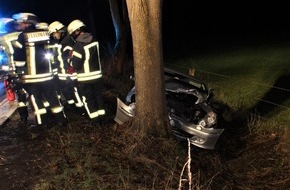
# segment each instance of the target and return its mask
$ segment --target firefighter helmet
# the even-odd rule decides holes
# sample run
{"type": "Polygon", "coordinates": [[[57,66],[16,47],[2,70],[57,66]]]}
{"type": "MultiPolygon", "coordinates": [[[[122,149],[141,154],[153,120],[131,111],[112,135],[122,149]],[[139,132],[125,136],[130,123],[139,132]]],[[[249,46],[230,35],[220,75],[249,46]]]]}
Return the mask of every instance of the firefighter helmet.
{"type": "Polygon", "coordinates": [[[65,27],[62,23],[58,21],[55,21],[51,23],[48,27],[49,34],[51,34],[55,32],[59,31],[65,27]]]}
{"type": "Polygon", "coordinates": [[[80,28],[85,26],[85,24],[80,20],[77,19],[73,21],[68,25],[68,32],[70,35],[75,31],[80,28]]]}
{"type": "Polygon", "coordinates": [[[37,24],[36,27],[38,29],[48,30],[48,23],[44,22],[41,22],[37,24]]]}
{"type": "Polygon", "coordinates": [[[35,27],[39,21],[37,16],[35,14],[31,13],[17,13],[19,14],[15,14],[11,17],[17,21],[15,22],[22,23],[20,22],[25,22],[33,24],[35,27]]]}
{"type": "Polygon", "coordinates": [[[2,33],[11,32],[15,30],[15,20],[11,18],[0,18],[0,33],[2,33]]]}

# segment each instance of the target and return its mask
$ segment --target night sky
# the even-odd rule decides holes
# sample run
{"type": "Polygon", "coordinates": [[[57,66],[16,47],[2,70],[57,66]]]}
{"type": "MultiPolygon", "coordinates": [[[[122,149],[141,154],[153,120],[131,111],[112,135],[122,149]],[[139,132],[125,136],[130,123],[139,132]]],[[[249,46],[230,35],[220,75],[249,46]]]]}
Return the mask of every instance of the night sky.
{"type": "MultiPolygon", "coordinates": [[[[258,40],[263,41],[275,39],[282,40],[288,40],[290,36],[290,15],[289,6],[278,1],[272,2],[255,3],[244,1],[233,1],[229,2],[215,1],[205,1],[183,0],[179,1],[173,0],[163,0],[163,39],[165,46],[165,51],[167,46],[189,46],[193,44],[200,47],[202,44],[229,43],[258,40]]],[[[108,0],[95,0],[91,10],[94,14],[94,19],[89,18],[86,1],[84,0],[52,0],[48,1],[34,0],[0,0],[0,16],[10,16],[14,13],[21,12],[34,12],[42,21],[50,23],[55,20],[63,21],[64,25],[77,18],[83,20],[88,25],[90,29],[97,29],[93,32],[102,43],[107,43],[114,38],[114,31],[110,15],[108,0]]]]}

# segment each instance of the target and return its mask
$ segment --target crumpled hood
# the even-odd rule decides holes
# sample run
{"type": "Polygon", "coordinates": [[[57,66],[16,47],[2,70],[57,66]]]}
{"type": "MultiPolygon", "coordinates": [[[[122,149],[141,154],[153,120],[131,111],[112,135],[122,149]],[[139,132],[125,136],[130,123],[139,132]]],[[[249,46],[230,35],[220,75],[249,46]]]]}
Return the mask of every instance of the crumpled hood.
{"type": "Polygon", "coordinates": [[[77,41],[84,43],[88,43],[92,41],[93,37],[90,33],[85,33],[80,35],[79,35],[76,40],[77,41]]]}

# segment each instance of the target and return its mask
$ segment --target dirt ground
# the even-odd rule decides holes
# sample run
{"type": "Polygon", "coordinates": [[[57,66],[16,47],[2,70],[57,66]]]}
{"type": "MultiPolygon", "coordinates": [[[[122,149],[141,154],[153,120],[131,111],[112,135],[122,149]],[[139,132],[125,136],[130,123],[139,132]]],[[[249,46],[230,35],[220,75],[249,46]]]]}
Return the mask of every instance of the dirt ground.
{"type": "Polygon", "coordinates": [[[28,189],[32,185],[41,178],[41,174],[43,163],[45,163],[45,156],[42,155],[43,145],[41,138],[37,138],[28,140],[27,137],[27,132],[23,126],[19,125],[19,116],[17,112],[15,112],[6,123],[3,124],[0,129],[0,184],[1,190],[13,190],[28,189]]]}

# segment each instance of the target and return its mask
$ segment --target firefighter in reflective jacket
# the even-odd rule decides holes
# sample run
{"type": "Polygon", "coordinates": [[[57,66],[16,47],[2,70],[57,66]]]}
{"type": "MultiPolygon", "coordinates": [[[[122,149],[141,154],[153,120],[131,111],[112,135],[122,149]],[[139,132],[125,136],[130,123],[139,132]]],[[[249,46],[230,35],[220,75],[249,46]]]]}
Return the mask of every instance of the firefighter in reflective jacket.
{"type": "Polygon", "coordinates": [[[61,125],[66,124],[66,118],[63,111],[63,108],[58,100],[56,91],[52,83],[53,75],[51,69],[51,65],[49,60],[45,58],[46,53],[48,53],[49,35],[47,31],[35,28],[37,23],[38,19],[34,14],[30,13],[21,13],[13,15],[13,16],[23,30],[21,34],[19,34],[16,45],[18,46],[14,48],[14,57],[16,69],[17,73],[19,74],[23,84],[29,95],[30,100],[35,115],[36,121],[38,125],[48,125],[48,119],[51,121],[56,121],[52,124],[61,125]],[[48,101],[49,105],[49,110],[54,118],[52,119],[47,117],[48,109],[45,108],[44,104],[44,100],[48,101]]]}
{"type": "Polygon", "coordinates": [[[68,32],[73,38],[76,42],[73,47],[73,51],[71,59],[71,63],[74,69],[77,74],[77,78],[80,91],[85,108],[90,119],[96,119],[101,117],[105,115],[105,111],[103,102],[102,97],[102,72],[99,51],[99,43],[93,39],[92,35],[84,30],[85,24],[80,20],[73,20],[68,26],[68,32]]]}
{"type": "Polygon", "coordinates": [[[5,52],[7,55],[9,66],[8,71],[11,73],[9,74],[13,74],[15,70],[14,59],[14,51],[13,46],[12,44],[17,40],[18,36],[21,33],[18,31],[16,31],[16,21],[12,18],[1,18],[0,23],[5,29],[6,34],[1,35],[0,39],[0,43],[3,45],[5,52]]]}
{"type": "Polygon", "coordinates": [[[61,99],[64,106],[68,105],[72,108],[82,108],[83,104],[79,95],[77,87],[77,74],[70,71],[69,60],[69,55],[75,42],[71,37],[71,36],[67,34],[67,28],[62,23],[58,21],[54,21],[49,25],[48,30],[51,37],[51,42],[49,47],[53,50],[53,62],[55,66],[55,71],[57,74],[59,82],[59,88],[60,94],[65,97],[61,99]]]}
{"type": "Polygon", "coordinates": [[[2,18],[1,22],[4,24],[7,34],[2,35],[1,38],[1,43],[4,47],[5,48],[5,52],[7,55],[9,64],[8,73],[7,79],[13,87],[9,90],[12,90],[16,92],[17,96],[18,106],[17,104],[19,115],[20,115],[20,119],[22,123],[26,123],[27,121],[28,114],[27,105],[27,93],[23,87],[21,83],[18,83],[18,76],[16,72],[16,69],[14,59],[14,46],[16,43],[21,29],[17,27],[17,23],[15,19],[11,18],[2,18]]]}

